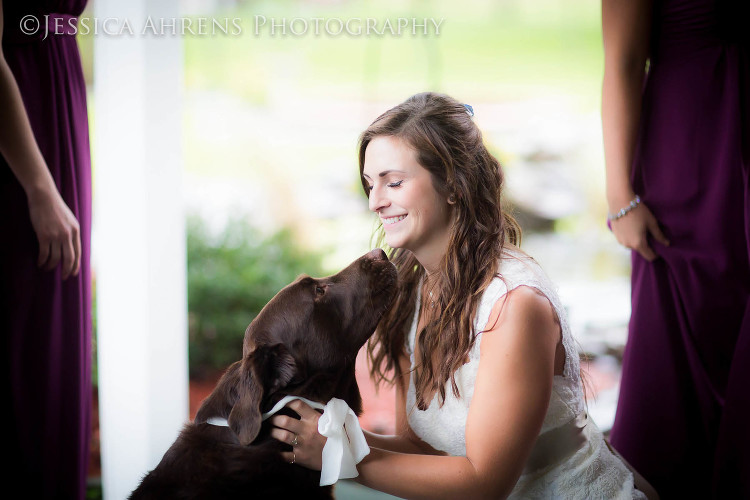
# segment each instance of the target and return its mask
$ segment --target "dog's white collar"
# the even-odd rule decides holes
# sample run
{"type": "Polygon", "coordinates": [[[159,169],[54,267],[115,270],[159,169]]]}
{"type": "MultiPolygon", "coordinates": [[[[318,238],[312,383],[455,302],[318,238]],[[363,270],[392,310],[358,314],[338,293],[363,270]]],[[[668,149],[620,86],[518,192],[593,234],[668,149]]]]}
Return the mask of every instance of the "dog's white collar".
{"type": "Polygon", "coordinates": [[[262,415],[262,420],[266,420],[275,414],[279,411],[288,403],[294,400],[300,400],[304,402],[313,408],[321,410],[325,410],[326,406],[318,402],[313,401],[303,397],[290,395],[287,395],[274,405],[272,409],[262,415]]]}
{"type": "Polygon", "coordinates": [[[217,417],[211,417],[205,421],[209,424],[211,425],[218,426],[229,427],[227,418],[217,417]]]}
{"type": "MultiPolygon", "coordinates": [[[[303,397],[289,395],[286,396],[276,403],[272,409],[262,415],[262,419],[263,421],[271,417],[279,411],[289,402],[297,399],[301,400],[313,408],[323,410],[325,409],[325,405],[308,399],[303,397]]],[[[229,427],[227,418],[219,417],[210,417],[205,423],[216,426],[229,427]]]]}

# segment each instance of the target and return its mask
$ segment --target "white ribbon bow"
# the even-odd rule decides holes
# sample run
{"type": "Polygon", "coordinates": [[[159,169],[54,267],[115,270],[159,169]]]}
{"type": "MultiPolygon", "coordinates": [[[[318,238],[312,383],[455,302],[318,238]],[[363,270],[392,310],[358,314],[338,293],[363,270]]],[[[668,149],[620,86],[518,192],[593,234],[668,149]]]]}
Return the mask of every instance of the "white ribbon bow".
{"type": "Polygon", "coordinates": [[[268,412],[262,415],[263,421],[277,412],[290,401],[297,399],[301,400],[314,408],[324,410],[318,422],[318,432],[327,438],[322,454],[322,464],[320,486],[332,485],[339,479],[353,478],[359,476],[356,466],[370,451],[356,415],[343,400],[334,397],[325,405],[297,396],[286,396],[281,400],[268,412]]]}
{"type": "Polygon", "coordinates": [[[356,465],[371,452],[356,415],[342,399],[332,398],[326,406],[323,414],[318,421],[318,430],[320,434],[328,438],[322,452],[321,486],[333,484],[340,478],[353,478],[358,476],[356,465]]]}

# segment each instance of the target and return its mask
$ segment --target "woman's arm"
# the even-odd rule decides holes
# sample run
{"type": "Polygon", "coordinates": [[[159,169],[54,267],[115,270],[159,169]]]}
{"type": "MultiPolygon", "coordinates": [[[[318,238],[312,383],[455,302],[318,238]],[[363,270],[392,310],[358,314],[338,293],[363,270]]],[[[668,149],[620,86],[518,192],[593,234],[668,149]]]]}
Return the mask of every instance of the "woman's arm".
{"type": "Polygon", "coordinates": [[[556,346],[560,339],[560,329],[548,300],[527,287],[519,287],[505,296],[494,307],[488,324],[495,326],[483,334],[480,362],[465,431],[467,457],[403,455],[374,449],[360,464],[358,481],[373,488],[406,498],[504,498],[510,493],[522,472],[526,461],[539,434],[547,410],[552,386],[556,346]]]}
{"type": "MultiPolygon", "coordinates": [[[[60,195],[33,134],[15,78],[10,69],[0,45],[0,107],[3,111],[3,117],[0,121],[0,151],[26,193],[31,221],[41,246],[37,264],[51,270],[62,260],[62,279],[79,273],[81,250],[79,223],[60,195]]],[[[0,39],[2,39],[3,25],[2,0],[0,0],[0,39]]],[[[14,216],[8,213],[3,216],[14,216]]]]}
{"type": "Polygon", "coordinates": [[[444,455],[444,453],[436,450],[419,438],[409,426],[406,408],[406,395],[408,390],[410,378],[410,359],[406,356],[400,356],[399,361],[402,376],[395,381],[396,391],[395,397],[396,401],[395,407],[396,415],[396,435],[382,435],[364,431],[369,447],[396,452],[418,454],[444,455]]]}
{"type": "MultiPolygon", "coordinates": [[[[358,466],[358,481],[372,488],[405,498],[503,498],[511,492],[521,473],[541,428],[548,405],[553,380],[555,352],[561,333],[549,301],[526,287],[520,287],[504,296],[494,307],[488,325],[495,325],[483,334],[481,356],[465,433],[467,457],[461,457],[403,453],[374,448],[358,466]]],[[[281,417],[273,423],[284,428],[276,433],[290,432],[304,436],[301,446],[295,448],[296,462],[319,470],[321,453],[325,440],[315,438],[319,413],[299,403],[295,409],[303,418],[299,421],[281,417]]]]}
{"type": "MultiPolygon", "coordinates": [[[[606,196],[610,213],[615,213],[627,206],[635,196],[630,177],[641,112],[641,96],[645,75],[650,36],[652,7],[651,0],[602,0],[602,28],[605,60],[602,96],[602,119],[606,176],[606,196]]],[[[665,245],[669,243],[659,228],[658,223],[644,203],[620,219],[612,222],[611,227],[618,241],[626,247],[635,249],[647,259],[653,261],[657,256],[647,243],[648,232],[665,245]]]]}

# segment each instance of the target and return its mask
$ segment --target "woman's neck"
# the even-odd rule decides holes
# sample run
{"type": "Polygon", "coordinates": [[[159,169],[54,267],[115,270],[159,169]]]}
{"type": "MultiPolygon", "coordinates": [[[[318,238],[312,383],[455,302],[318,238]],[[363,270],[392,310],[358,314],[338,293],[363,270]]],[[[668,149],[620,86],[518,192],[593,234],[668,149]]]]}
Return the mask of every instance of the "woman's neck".
{"type": "Polygon", "coordinates": [[[437,276],[441,269],[441,265],[448,251],[451,239],[451,229],[456,214],[452,214],[450,219],[442,230],[433,235],[428,241],[424,242],[417,248],[412,249],[413,254],[425,270],[428,276],[433,275],[437,276]]]}
{"type": "Polygon", "coordinates": [[[444,258],[446,252],[447,244],[438,248],[428,249],[423,249],[422,251],[414,253],[415,257],[425,270],[427,277],[432,276],[436,278],[440,271],[442,261],[444,258]]]}

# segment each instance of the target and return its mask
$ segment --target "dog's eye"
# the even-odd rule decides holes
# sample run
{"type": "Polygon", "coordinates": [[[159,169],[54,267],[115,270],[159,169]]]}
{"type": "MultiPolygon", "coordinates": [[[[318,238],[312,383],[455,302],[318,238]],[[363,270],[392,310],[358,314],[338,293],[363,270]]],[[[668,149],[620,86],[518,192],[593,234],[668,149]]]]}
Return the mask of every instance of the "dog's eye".
{"type": "Polygon", "coordinates": [[[315,290],[316,295],[320,296],[325,294],[325,287],[326,286],[316,285],[315,290]]]}

